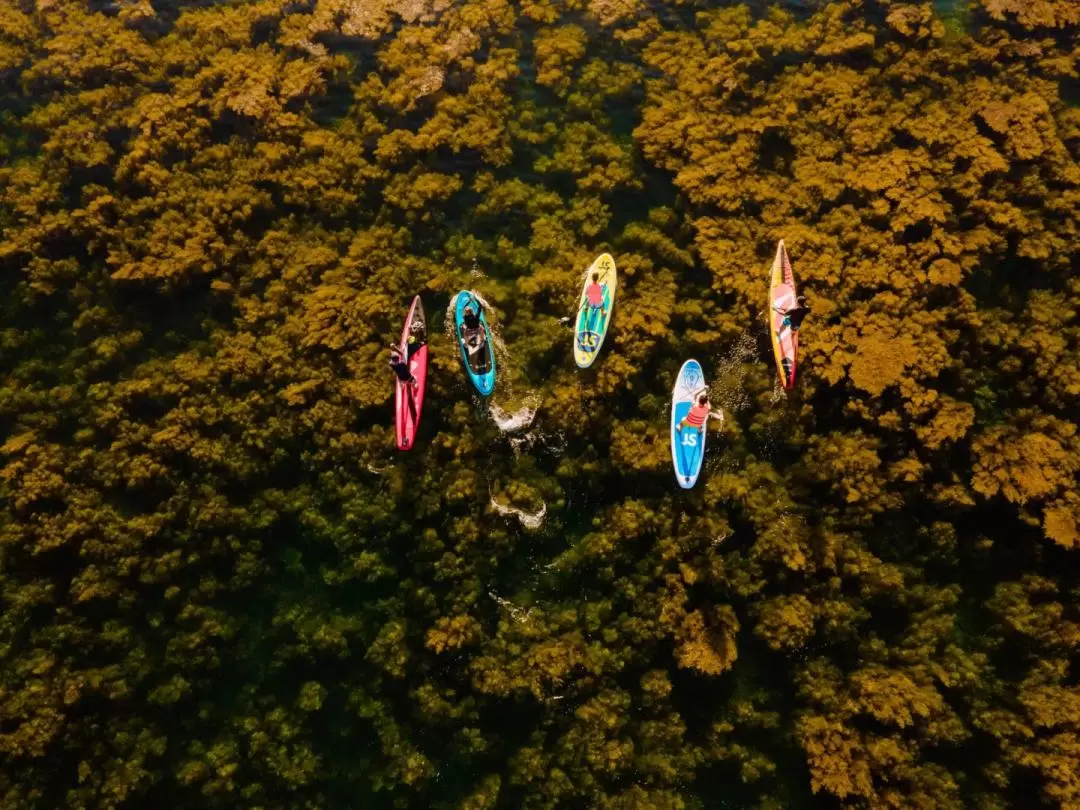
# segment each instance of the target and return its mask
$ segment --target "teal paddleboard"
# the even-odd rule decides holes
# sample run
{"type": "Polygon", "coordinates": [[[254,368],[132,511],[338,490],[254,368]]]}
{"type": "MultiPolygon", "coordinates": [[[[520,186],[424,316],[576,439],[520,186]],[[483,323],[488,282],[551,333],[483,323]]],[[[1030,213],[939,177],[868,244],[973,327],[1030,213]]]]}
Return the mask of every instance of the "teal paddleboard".
{"type": "Polygon", "coordinates": [[[460,291],[456,297],[454,313],[455,333],[466,374],[478,392],[485,397],[490,396],[494,389],[496,376],[496,365],[490,330],[486,318],[486,314],[480,307],[480,302],[471,291],[460,291]],[[470,303],[480,310],[479,325],[470,329],[465,323],[464,317],[466,308],[470,303]]]}

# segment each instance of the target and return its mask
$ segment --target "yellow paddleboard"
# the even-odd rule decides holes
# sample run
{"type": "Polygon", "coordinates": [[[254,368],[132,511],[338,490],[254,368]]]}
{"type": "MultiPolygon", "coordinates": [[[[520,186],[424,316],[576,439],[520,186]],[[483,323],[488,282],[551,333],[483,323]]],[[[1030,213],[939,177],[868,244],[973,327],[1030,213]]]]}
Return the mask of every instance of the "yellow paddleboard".
{"type": "Polygon", "coordinates": [[[605,339],[611,319],[617,285],[617,274],[614,260],[611,255],[604,253],[596,259],[587,272],[575,316],[574,358],[578,367],[587,368],[593,363],[605,339]],[[591,289],[594,284],[600,289],[591,289]]]}

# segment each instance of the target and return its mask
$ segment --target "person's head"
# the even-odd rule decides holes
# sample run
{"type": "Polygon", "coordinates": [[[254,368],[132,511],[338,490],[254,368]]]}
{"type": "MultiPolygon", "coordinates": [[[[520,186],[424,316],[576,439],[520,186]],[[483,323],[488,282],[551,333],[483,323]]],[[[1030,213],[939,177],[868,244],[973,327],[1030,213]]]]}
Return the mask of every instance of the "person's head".
{"type": "Polygon", "coordinates": [[[390,358],[392,362],[396,363],[400,361],[401,357],[400,351],[395,347],[391,352],[390,358]]]}
{"type": "Polygon", "coordinates": [[[708,396],[707,392],[702,392],[699,396],[698,400],[698,404],[703,407],[708,404],[708,396]]]}
{"type": "Polygon", "coordinates": [[[801,295],[800,295],[796,298],[797,302],[800,306],[805,305],[805,296],[801,295]]]}
{"type": "Polygon", "coordinates": [[[595,271],[592,275],[592,279],[594,283],[598,283],[599,281],[599,273],[595,271]]]}
{"type": "Polygon", "coordinates": [[[464,306],[464,315],[474,316],[476,311],[472,302],[469,303],[464,306]]]}

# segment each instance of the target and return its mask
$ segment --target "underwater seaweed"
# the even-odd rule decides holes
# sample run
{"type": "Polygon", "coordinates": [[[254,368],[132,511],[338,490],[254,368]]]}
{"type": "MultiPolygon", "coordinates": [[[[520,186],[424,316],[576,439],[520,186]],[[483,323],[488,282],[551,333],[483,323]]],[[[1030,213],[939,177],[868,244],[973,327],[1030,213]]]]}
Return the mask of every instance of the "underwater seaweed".
{"type": "Polygon", "coordinates": [[[0,572],[0,808],[337,808],[527,808],[870,807],[1075,807],[1080,800],[1077,710],[1080,364],[1075,251],[1080,193],[1076,2],[979,0],[945,20],[942,4],[893,0],[720,4],[681,0],[416,0],[0,4],[0,572]],[[388,349],[415,294],[431,312],[469,287],[488,297],[500,378],[489,411],[473,407],[452,333],[432,332],[426,404],[415,448],[395,454],[388,349]],[[672,479],[667,423],[671,381],[686,357],[701,359],[716,402],[728,413],[696,490],[680,492],[672,479]],[[764,334],[769,261],[783,237],[812,313],[801,326],[798,385],[782,391],[764,334]],[[565,324],[591,260],[608,250],[619,264],[617,314],[598,362],[577,370],[565,324]]]}

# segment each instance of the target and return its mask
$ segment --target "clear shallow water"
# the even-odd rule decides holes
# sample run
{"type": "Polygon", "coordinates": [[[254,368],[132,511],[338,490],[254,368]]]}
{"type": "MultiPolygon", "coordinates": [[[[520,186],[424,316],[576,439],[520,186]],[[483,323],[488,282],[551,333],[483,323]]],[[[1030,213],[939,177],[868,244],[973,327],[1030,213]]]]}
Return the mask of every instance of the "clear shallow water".
{"type": "Polygon", "coordinates": [[[932,9],[951,20],[942,32],[919,5],[461,2],[340,4],[9,9],[0,40],[0,187],[2,503],[0,534],[0,805],[13,807],[544,808],[1057,805],[1069,797],[1075,719],[1041,707],[1067,706],[1076,680],[1076,352],[1072,250],[1077,146],[1068,94],[1076,22],[988,3],[932,9]],[[417,292],[433,318],[463,288],[485,297],[500,369],[494,397],[481,401],[463,374],[453,336],[432,330],[428,395],[417,449],[394,452],[388,345],[417,292]],[[686,358],[698,358],[727,422],[712,433],[700,483],[685,493],[674,482],[667,434],[670,385],[686,358]],[[782,236],[810,305],[796,390],[780,390],[764,325],[769,260],[782,236]],[[587,266],[607,250],[621,273],[612,330],[594,367],[576,370],[567,326],[587,266]]]}

